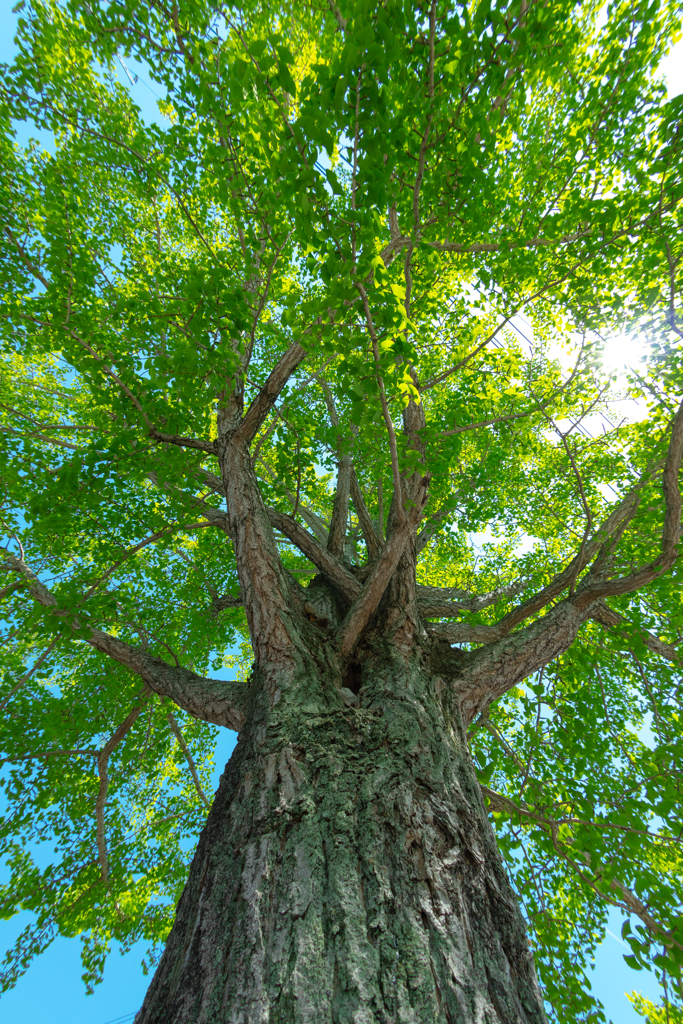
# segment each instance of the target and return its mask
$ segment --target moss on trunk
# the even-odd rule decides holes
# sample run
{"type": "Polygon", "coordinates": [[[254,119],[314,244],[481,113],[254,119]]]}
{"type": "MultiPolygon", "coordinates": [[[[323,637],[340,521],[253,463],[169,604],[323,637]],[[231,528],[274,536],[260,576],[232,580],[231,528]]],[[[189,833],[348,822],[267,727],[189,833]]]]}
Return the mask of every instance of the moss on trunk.
{"type": "Polygon", "coordinates": [[[262,681],[253,687],[259,703],[222,778],[159,969],[136,1024],[375,1024],[456,1022],[460,1024],[541,1024],[545,1019],[521,915],[504,872],[460,726],[441,679],[415,664],[410,667],[385,655],[368,655],[358,673],[359,693],[355,703],[312,660],[268,702],[262,681]]]}

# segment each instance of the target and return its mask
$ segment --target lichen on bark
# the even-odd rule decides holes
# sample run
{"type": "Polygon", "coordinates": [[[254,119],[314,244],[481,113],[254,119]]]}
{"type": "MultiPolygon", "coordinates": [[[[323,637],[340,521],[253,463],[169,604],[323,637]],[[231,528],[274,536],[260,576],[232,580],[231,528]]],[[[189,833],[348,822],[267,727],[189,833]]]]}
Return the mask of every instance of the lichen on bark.
{"type": "Polygon", "coordinates": [[[255,673],[253,713],[221,781],[178,911],[177,920],[136,1024],[250,1024],[259,1020],[276,1024],[376,1022],[528,1024],[545,1020],[524,925],[495,844],[452,692],[420,652],[408,666],[380,643],[364,653],[359,693],[349,706],[340,691],[340,677],[309,656],[289,679],[281,679],[277,698],[271,706],[255,673]]]}

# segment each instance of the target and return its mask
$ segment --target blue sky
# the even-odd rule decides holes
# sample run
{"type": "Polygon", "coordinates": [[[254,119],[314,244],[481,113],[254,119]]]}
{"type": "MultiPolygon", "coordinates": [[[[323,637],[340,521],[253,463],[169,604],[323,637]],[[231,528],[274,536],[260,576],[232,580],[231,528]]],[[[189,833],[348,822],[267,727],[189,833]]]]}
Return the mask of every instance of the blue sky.
{"type": "MultiPolygon", "coordinates": [[[[19,1022],[25,1024],[80,1024],[129,1024],[141,1003],[150,980],[142,974],[141,961],[147,949],[142,942],[123,958],[114,952],[107,962],[104,980],[92,996],[86,996],[80,977],[79,940],[58,939],[32,965],[13,990],[0,999],[0,1024],[19,1022]]],[[[614,1024],[642,1024],[642,1019],[634,1013],[624,993],[628,990],[637,989],[650,998],[657,998],[657,987],[652,977],[644,972],[635,973],[623,962],[623,955],[627,950],[619,937],[622,920],[619,912],[613,911],[610,917],[608,935],[598,951],[592,977],[593,992],[600,998],[614,1024]]],[[[156,87],[150,83],[142,68],[127,60],[130,78],[124,68],[119,68],[121,81],[130,86],[133,95],[147,121],[160,120],[155,97],[156,87]],[[138,73],[138,82],[130,81],[138,73]]],[[[667,77],[669,97],[683,92],[683,41],[674,48],[659,70],[667,77]]],[[[17,15],[12,13],[13,3],[0,0],[0,61],[10,60],[14,49],[12,39],[17,15]]],[[[234,746],[235,734],[222,729],[217,748],[214,786],[234,746]]],[[[29,915],[22,914],[8,922],[0,922],[0,951],[6,949],[25,925],[29,915]]]]}

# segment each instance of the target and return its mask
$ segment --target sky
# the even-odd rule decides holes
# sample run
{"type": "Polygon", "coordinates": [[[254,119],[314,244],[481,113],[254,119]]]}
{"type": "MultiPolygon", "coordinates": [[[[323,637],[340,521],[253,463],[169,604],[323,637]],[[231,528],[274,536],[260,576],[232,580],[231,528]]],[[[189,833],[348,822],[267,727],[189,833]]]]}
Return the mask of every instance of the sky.
{"type": "MultiPolygon", "coordinates": [[[[130,1024],[142,1001],[150,979],[142,973],[141,962],[146,951],[146,944],[141,942],[123,957],[114,951],[107,961],[103,982],[92,996],[87,996],[81,979],[80,948],[78,940],[59,938],[35,960],[13,990],[3,995],[0,1001],[0,1024],[95,1024],[130,1024]]],[[[598,949],[591,977],[593,992],[602,1001],[608,1017],[616,1024],[643,1024],[624,995],[626,991],[636,989],[651,999],[657,999],[657,985],[647,972],[634,973],[622,960],[628,950],[620,938],[622,917],[615,909],[610,915],[606,939],[598,949]]],[[[161,120],[155,97],[158,89],[132,60],[125,60],[130,76],[123,67],[119,67],[119,78],[128,85],[146,121],[161,120]]],[[[683,40],[674,47],[659,69],[666,79],[670,98],[683,92],[683,40]]],[[[14,50],[12,39],[17,15],[11,12],[14,1],[0,0],[0,61],[11,60],[14,50]]],[[[222,729],[216,752],[215,791],[220,774],[235,745],[236,734],[222,729]]],[[[9,946],[28,921],[30,914],[21,914],[7,922],[0,922],[0,953],[9,946]]]]}

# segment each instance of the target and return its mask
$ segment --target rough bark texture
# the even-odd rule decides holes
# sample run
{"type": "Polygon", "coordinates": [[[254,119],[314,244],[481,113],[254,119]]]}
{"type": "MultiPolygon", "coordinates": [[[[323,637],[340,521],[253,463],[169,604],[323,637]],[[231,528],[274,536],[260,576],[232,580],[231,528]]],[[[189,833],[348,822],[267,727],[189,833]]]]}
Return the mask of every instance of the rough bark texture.
{"type": "Polygon", "coordinates": [[[505,874],[472,767],[452,690],[418,650],[409,666],[386,645],[365,646],[352,674],[342,680],[323,626],[310,622],[299,635],[295,670],[282,672],[274,695],[255,673],[251,713],[220,786],[197,850],[172,933],[136,1024],[347,1024],[410,1022],[417,1024],[541,1024],[545,1018],[521,915],[505,874]]]}

